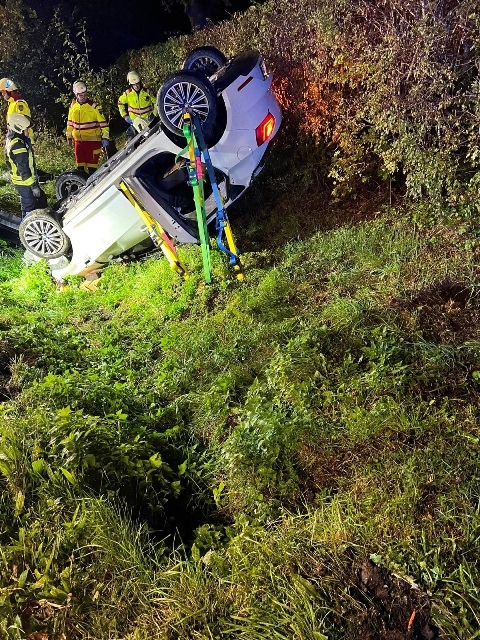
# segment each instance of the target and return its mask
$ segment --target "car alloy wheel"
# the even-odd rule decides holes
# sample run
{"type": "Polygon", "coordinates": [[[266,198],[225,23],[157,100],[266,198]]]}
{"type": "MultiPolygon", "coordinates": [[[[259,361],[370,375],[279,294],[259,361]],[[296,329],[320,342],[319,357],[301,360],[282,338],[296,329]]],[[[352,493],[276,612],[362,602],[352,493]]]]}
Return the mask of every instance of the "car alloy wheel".
{"type": "Polygon", "coordinates": [[[38,210],[31,213],[21,222],[19,230],[20,239],[24,247],[33,254],[40,258],[51,259],[60,257],[66,254],[70,246],[69,240],[58,221],[46,212],[38,210]]]}
{"type": "Polygon", "coordinates": [[[198,118],[201,123],[205,136],[208,137],[214,126],[217,113],[217,100],[215,91],[208,79],[198,72],[186,71],[180,71],[168,78],[160,89],[157,97],[159,114],[161,121],[168,130],[177,135],[183,135],[183,119],[186,112],[198,118]]]}
{"type": "Polygon", "coordinates": [[[76,193],[84,187],[87,181],[88,177],[86,173],[80,170],[69,170],[59,175],[55,182],[55,195],[58,200],[62,200],[76,193]]]}

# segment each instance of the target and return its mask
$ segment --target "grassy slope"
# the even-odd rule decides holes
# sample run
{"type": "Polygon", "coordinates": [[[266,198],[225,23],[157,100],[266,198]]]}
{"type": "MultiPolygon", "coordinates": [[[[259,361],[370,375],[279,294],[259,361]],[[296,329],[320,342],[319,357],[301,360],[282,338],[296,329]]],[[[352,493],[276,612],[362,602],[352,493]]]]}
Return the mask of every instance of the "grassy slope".
{"type": "Polygon", "coordinates": [[[59,637],[186,638],[404,638],[410,621],[410,637],[473,638],[479,622],[478,539],[478,381],[480,377],[475,253],[459,229],[437,226],[419,231],[410,222],[412,215],[380,207],[381,194],[341,208],[311,186],[285,182],[272,162],[259,184],[231,216],[244,257],[246,281],[238,284],[220,253],[214,253],[214,285],[203,284],[199,248],[182,248],[181,255],[194,274],[185,284],[159,259],[106,269],[99,292],[85,294],[74,280],[60,293],[41,265],[26,269],[6,251],[0,259],[0,387],[4,402],[0,405],[1,541],[0,637],[25,637],[14,626],[59,637]]]}

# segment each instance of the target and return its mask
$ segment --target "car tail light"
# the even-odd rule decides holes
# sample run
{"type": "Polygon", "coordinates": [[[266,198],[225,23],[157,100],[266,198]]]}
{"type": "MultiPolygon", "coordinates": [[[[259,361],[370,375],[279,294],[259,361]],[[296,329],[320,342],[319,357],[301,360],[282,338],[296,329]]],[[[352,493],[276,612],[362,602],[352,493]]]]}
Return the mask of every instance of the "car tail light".
{"type": "Polygon", "coordinates": [[[266,142],[273,132],[275,125],[275,117],[269,112],[262,122],[257,127],[255,131],[257,145],[259,146],[266,142]]]}

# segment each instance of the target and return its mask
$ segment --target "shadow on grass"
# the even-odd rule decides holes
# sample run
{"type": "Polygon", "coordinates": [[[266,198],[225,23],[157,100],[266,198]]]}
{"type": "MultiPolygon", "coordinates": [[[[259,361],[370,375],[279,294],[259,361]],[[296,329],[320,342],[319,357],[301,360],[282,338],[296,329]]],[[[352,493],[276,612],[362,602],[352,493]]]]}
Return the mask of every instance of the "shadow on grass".
{"type": "Polygon", "coordinates": [[[229,216],[242,251],[276,250],[295,240],[305,240],[320,231],[328,231],[345,225],[355,224],[371,218],[388,205],[391,195],[387,184],[379,184],[342,199],[331,197],[332,184],[327,177],[325,153],[317,148],[310,151],[306,147],[284,148],[277,146],[272,151],[262,172],[243,197],[229,208],[229,216]]]}

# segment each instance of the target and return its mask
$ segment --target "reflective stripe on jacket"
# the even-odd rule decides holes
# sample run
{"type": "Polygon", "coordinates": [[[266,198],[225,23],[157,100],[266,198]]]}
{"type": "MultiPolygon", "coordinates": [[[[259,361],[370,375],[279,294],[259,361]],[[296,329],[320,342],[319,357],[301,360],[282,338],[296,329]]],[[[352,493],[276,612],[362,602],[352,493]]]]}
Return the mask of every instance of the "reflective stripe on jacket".
{"type": "Polygon", "coordinates": [[[95,103],[89,100],[81,105],[75,98],[69,107],[66,134],[67,139],[82,141],[100,141],[102,138],[109,139],[109,127],[100,109],[95,103]]]}
{"type": "Polygon", "coordinates": [[[7,166],[10,172],[11,180],[14,185],[27,186],[31,186],[37,182],[34,158],[30,140],[22,134],[18,134],[12,131],[9,131],[6,138],[5,151],[5,158],[7,166]]]}
{"type": "Polygon", "coordinates": [[[147,88],[142,87],[139,92],[135,91],[131,86],[119,97],[118,106],[120,114],[123,118],[128,115],[133,119],[137,117],[147,118],[152,114],[157,115],[157,110],[156,99],[147,88]]]}

